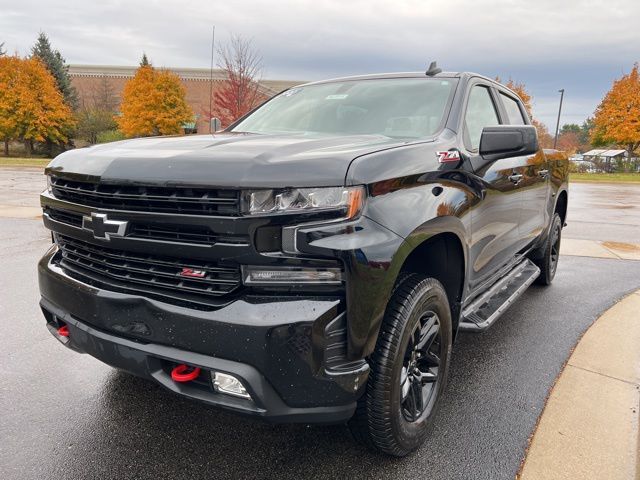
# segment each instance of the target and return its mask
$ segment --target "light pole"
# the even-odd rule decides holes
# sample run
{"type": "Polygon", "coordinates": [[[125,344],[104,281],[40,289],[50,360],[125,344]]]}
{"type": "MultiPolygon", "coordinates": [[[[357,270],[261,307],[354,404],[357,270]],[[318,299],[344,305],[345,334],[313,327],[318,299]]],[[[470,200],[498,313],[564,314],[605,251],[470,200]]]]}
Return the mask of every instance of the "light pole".
{"type": "Polygon", "coordinates": [[[213,115],[212,111],[213,107],[213,79],[214,57],[215,30],[215,25],[213,25],[212,28],[211,56],[209,87],[209,118],[210,133],[216,133],[212,130],[211,123],[211,119],[213,115]]]}
{"type": "Polygon", "coordinates": [[[566,90],[562,89],[561,89],[557,91],[561,93],[561,95],[558,114],[554,141],[554,149],[556,149],[557,145],[558,135],[559,129],[559,125],[562,107],[564,91],[566,90]]]}

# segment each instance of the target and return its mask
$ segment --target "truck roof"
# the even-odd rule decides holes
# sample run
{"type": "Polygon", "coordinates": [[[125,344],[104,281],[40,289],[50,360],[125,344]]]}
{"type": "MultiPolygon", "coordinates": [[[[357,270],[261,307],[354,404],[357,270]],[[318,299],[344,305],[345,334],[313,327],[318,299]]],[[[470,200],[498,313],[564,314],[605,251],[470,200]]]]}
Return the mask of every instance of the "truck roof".
{"type": "MultiPolygon", "coordinates": [[[[425,72],[396,72],[392,73],[383,73],[360,75],[353,76],[339,77],[323,80],[305,83],[304,85],[311,85],[344,81],[363,80],[375,79],[396,78],[423,78],[427,77],[425,72]]],[[[500,84],[494,80],[483,75],[482,75],[471,72],[442,72],[430,77],[431,78],[464,78],[479,77],[496,84],[500,84]]]]}
{"type": "Polygon", "coordinates": [[[384,73],[361,75],[341,77],[305,83],[297,86],[315,85],[346,81],[379,79],[396,78],[456,78],[468,80],[472,78],[480,78],[510,92],[514,95],[519,98],[518,94],[511,89],[497,81],[484,75],[479,74],[472,72],[442,72],[428,77],[424,72],[397,72],[393,73],[384,73]]]}

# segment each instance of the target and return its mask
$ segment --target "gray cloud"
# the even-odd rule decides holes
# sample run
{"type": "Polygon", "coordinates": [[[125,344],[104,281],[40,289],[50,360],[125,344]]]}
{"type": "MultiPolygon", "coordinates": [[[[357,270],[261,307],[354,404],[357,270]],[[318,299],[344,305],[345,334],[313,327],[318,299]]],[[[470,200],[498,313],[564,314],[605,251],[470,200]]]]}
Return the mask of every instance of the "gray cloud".
{"type": "Polygon", "coordinates": [[[447,0],[258,1],[214,1],[192,0],[179,5],[174,2],[145,0],[87,2],[78,0],[26,1],[0,0],[0,38],[10,52],[27,53],[39,30],[44,30],[70,63],[135,64],[144,50],[156,65],[205,67],[209,65],[211,24],[215,24],[217,42],[224,43],[232,32],[252,38],[263,56],[267,77],[311,80],[334,76],[387,71],[422,70],[430,60],[437,59],[447,70],[471,70],[491,76],[510,77],[526,83],[535,99],[535,115],[551,127],[555,124],[559,87],[567,90],[564,122],[579,122],[591,114],[614,79],[640,59],[640,30],[629,26],[629,21],[640,14],[640,3],[636,0],[583,1],[447,0]]]}

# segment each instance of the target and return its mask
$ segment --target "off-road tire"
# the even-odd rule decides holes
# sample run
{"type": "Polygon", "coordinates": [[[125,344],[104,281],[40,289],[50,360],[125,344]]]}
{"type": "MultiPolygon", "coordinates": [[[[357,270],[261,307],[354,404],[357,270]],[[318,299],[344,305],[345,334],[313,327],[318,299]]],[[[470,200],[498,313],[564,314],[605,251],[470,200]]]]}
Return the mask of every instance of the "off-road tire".
{"type": "Polygon", "coordinates": [[[541,273],[536,280],[536,283],[547,286],[551,284],[555,276],[559,259],[562,228],[562,220],[558,213],[554,213],[548,236],[542,248],[542,256],[534,261],[541,271],[541,273]]]}
{"type": "Polygon", "coordinates": [[[375,450],[399,457],[404,456],[418,448],[424,441],[427,435],[446,383],[451,353],[452,333],[452,322],[450,308],[446,292],[440,282],[435,279],[416,274],[412,274],[401,280],[388,304],[375,349],[370,358],[371,369],[366,391],[359,401],[356,412],[350,421],[349,426],[356,440],[375,450]],[[424,417],[410,423],[404,416],[401,396],[403,392],[400,383],[403,372],[403,364],[407,349],[417,326],[426,311],[436,314],[440,324],[439,338],[440,360],[437,377],[430,402],[431,409],[423,412],[424,417]]]}

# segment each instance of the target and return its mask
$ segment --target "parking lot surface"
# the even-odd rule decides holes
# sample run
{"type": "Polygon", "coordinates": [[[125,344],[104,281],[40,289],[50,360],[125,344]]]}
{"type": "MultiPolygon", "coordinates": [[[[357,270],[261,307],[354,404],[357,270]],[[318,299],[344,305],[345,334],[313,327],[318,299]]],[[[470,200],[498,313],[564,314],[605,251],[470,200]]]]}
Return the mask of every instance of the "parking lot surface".
{"type": "MultiPolygon", "coordinates": [[[[600,314],[628,292],[640,288],[640,261],[563,256],[553,287],[531,287],[487,333],[461,335],[454,348],[450,381],[428,442],[416,453],[400,460],[372,454],[353,442],[345,426],[272,425],[234,415],[181,399],[156,385],[116,371],[94,359],[65,349],[49,333],[39,309],[35,263],[51,241],[48,232],[22,209],[11,215],[0,210],[0,313],[4,325],[0,356],[3,373],[0,377],[0,477],[4,479],[167,478],[360,478],[501,479],[514,478],[548,393],[578,338],[600,314]]],[[[572,185],[567,236],[632,243],[640,224],[640,186],[631,187],[619,200],[611,200],[621,189],[602,190],[590,185],[572,185]],[[632,208],[608,207],[616,202],[632,208]]],[[[20,191],[8,196],[14,206],[37,208],[37,192],[45,186],[39,172],[21,175],[20,191]]],[[[11,170],[0,170],[0,185],[10,185],[11,170]]]]}

